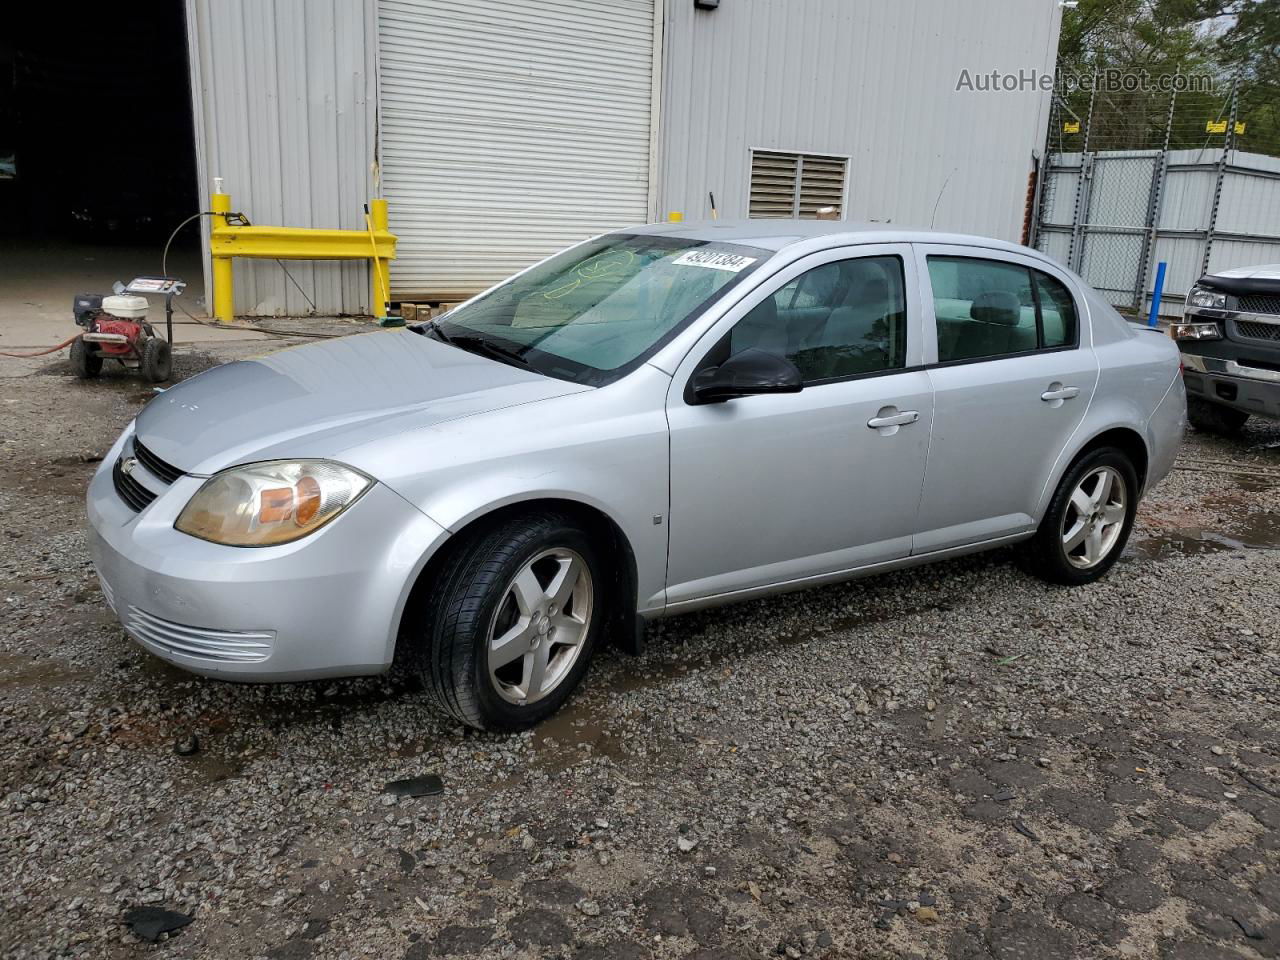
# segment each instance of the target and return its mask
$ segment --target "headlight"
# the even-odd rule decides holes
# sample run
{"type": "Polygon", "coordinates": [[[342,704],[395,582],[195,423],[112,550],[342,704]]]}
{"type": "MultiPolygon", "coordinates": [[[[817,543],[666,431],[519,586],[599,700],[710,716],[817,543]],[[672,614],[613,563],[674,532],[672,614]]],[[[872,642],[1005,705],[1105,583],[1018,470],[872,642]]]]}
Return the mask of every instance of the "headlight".
{"type": "Polygon", "coordinates": [[[1186,339],[1197,340],[1214,340],[1221,339],[1222,335],[1217,323],[1172,323],[1169,328],[1171,337],[1176,340],[1186,339]]]}
{"type": "Polygon", "coordinates": [[[1188,295],[1188,305],[1196,307],[1219,308],[1226,308],[1227,295],[1196,286],[1191,289],[1188,295]]]}
{"type": "Polygon", "coordinates": [[[310,534],[337,516],[361,496],[373,480],[344,465],[321,460],[270,461],[230,468],[210,478],[191,499],[174,523],[177,530],[202,539],[231,546],[265,546],[289,542],[310,534]]]}

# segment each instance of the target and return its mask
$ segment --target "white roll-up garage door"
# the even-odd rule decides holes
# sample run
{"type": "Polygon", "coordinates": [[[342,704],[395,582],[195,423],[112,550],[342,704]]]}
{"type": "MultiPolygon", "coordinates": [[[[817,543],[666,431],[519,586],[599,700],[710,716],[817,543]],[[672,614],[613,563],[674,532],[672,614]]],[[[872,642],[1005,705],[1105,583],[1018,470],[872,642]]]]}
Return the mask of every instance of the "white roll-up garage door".
{"type": "Polygon", "coordinates": [[[389,201],[391,228],[400,238],[391,273],[393,299],[453,299],[473,293],[563,246],[608,229],[649,220],[648,190],[654,54],[654,0],[379,0],[380,110],[383,191],[389,201]]]}

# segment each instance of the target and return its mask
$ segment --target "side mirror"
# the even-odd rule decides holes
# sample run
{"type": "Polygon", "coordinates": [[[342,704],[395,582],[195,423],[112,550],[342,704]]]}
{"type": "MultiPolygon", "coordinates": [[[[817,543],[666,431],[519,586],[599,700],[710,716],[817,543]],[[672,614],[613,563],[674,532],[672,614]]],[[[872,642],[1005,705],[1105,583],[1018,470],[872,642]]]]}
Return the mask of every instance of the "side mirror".
{"type": "Polygon", "coordinates": [[[717,403],[740,397],[765,394],[794,393],[801,391],[803,385],[800,371],[792,362],[784,358],[757,348],[748,348],[732,356],[718,367],[706,368],[695,374],[692,391],[697,403],[717,403]]]}

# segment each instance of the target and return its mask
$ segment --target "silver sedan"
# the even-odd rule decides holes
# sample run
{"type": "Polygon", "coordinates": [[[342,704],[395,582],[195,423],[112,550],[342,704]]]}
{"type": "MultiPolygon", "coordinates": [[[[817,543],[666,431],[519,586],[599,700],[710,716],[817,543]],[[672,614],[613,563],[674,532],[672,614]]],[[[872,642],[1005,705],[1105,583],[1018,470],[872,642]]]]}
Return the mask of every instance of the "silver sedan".
{"type": "Polygon", "coordinates": [[[107,599],[132,637],[161,658],[207,676],[263,682],[379,672],[399,660],[418,673],[443,710],[476,727],[510,730],[538,722],[568,698],[604,641],[636,649],[651,618],[1017,543],[1027,569],[1057,584],[1084,585],[1108,572],[1125,545],[1140,497],[1170,470],[1184,425],[1185,399],[1175,344],[1129,323],[1075,275],[1030,249],[979,238],[809,220],[652,225],[599,236],[556,254],[425,325],[315,344],[213,369],[154,398],[113,446],[87,493],[93,556],[107,599]]]}

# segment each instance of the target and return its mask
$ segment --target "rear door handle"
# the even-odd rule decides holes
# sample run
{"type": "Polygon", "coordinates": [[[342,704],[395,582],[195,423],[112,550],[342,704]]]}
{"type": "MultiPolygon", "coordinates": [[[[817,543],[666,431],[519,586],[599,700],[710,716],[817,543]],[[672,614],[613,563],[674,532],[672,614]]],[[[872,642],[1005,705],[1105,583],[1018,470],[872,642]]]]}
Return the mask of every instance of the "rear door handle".
{"type": "Polygon", "coordinates": [[[879,416],[870,419],[867,423],[868,428],[877,429],[901,426],[916,422],[919,418],[919,411],[904,411],[895,415],[879,416]]]}
{"type": "Polygon", "coordinates": [[[1046,402],[1066,400],[1074,398],[1078,396],[1080,392],[1080,388],[1073,386],[1063,386],[1054,384],[1045,392],[1041,394],[1041,399],[1046,402]]]}

